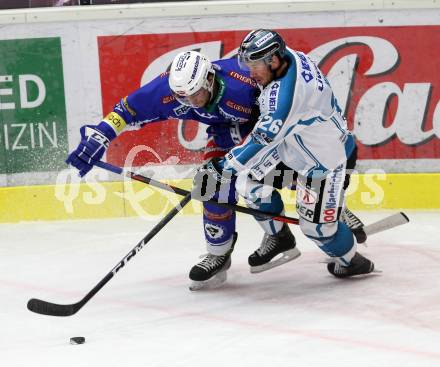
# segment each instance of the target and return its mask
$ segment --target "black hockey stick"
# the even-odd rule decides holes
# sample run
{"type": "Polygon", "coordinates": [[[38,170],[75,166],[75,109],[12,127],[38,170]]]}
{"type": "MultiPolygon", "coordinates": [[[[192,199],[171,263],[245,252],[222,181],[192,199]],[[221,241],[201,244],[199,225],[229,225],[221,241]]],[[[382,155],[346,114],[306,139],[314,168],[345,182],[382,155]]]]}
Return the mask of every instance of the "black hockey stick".
{"type": "MultiPolygon", "coordinates": [[[[118,174],[123,174],[136,181],[142,182],[158,188],[184,196],[190,193],[190,191],[177,187],[163,183],[152,178],[141,175],[121,168],[105,162],[100,161],[95,165],[108,171],[118,174]]],[[[299,223],[299,219],[280,215],[276,215],[264,212],[254,209],[238,205],[227,203],[222,203],[213,199],[205,201],[243,213],[267,219],[272,219],[283,222],[298,225],[299,223]]]]}
{"type": "MultiPolygon", "coordinates": [[[[153,179],[121,168],[105,162],[100,161],[96,165],[101,168],[117,174],[124,174],[128,177],[134,180],[148,184],[179,195],[184,196],[190,193],[190,191],[170,185],[161,182],[153,179]]],[[[398,212],[368,225],[362,227],[363,232],[363,236],[361,240],[359,240],[358,235],[354,233],[358,243],[366,242],[366,236],[384,231],[409,222],[408,217],[402,212],[398,212]]],[[[275,216],[272,214],[263,212],[250,208],[227,203],[219,203],[215,200],[212,199],[207,201],[221,206],[229,208],[239,212],[268,219],[272,219],[283,222],[292,224],[299,225],[299,219],[285,216],[275,216]]]]}
{"type": "Polygon", "coordinates": [[[179,204],[172,209],[133,249],[103,278],[85,297],[78,302],[73,304],[57,304],[34,298],[29,300],[26,307],[31,311],[36,313],[53,316],[71,316],[80,310],[105,284],[109,282],[109,280],[149,242],[173,217],[177,215],[182,208],[191,201],[191,194],[189,191],[179,204]]]}

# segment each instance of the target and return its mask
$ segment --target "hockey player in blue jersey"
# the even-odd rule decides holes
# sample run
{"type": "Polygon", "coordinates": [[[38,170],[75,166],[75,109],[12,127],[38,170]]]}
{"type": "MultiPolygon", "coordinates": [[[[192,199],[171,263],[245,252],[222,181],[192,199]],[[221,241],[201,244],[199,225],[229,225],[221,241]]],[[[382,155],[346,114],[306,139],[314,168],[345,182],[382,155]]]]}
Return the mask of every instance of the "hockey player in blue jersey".
{"type": "MultiPolygon", "coordinates": [[[[208,160],[214,157],[222,157],[233,147],[241,142],[252,129],[258,115],[257,97],[259,90],[255,82],[249,77],[249,73],[241,71],[236,58],[221,60],[212,63],[203,55],[195,51],[181,52],[175,57],[168,73],[163,73],[152,81],[120,100],[109,114],[98,125],[86,125],[81,128],[81,143],[68,157],[67,162],[78,169],[80,176],[86,175],[103,156],[111,141],[115,139],[128,125],[139,126],[172,118],[196,120],[207,125],[208,139],[203,159],[208,160]]],[[[194,290],[203,287],[209,282],[211,286],[223,281],[221,273],[217,279],[215,271],[211,271],[219,258],[228,258],[230,263],[230,254],[237,239],[235,228],[235,211],[204,202],[203,222],[208,254],[202,261],[191,269],[189,276],[193,283],[190,288],[194,290]]],[[[224,194],[229,197],[229,202],[236,203],[235,192],[233,188],[224,194]]]]}
{"type": "MultiPolygon", "coordinates": [[[[249,33],[242,42],[239,51],[239,61],[261,87],[262,91],[259,97],[260,117],[253,130],[241,145],[233,148],[225,158],[212,160],[199,170],[194,179],[195,190],[206,191],[206,186],[217,187],[221,185],[207,185],[207,182],[217,182],[221,177],[223,182],[233,175],[237,176],[236,189],[251,207],[276,214],[283,213],[283,204],[279,194],[274,188],[274,177],[280,178],[279,167],[289,168],[292,175],[297,174],[297,186],[296,205],[302,232],[319,246],[330,258],[327,268],[332,275],[340,278],[371,273],[374,269],[374,263],[357,252],[353,234],[346,223],[351,218],[341,218],[341,213],[345,213],[344,190],[348,187],[351,169],[355,167],[357,150],[354,137],[349,131],[328,81],[312,60],[303,53],[287,48],[281,36],[276,31],[261,29],[249,33]]],[[[248,259],[252,272],[263,271],[291,260],[299,255],[294,239],[286,224],[270,220],[259,220],[265,232],[261,245],[248,259]],[[274,260],[281,253],[281,258],[274,260]]],[[[286,179],[284,185],[292,180],[286,179]]],[[[284,170],[284,179],[288,171],[284,170]]]]}

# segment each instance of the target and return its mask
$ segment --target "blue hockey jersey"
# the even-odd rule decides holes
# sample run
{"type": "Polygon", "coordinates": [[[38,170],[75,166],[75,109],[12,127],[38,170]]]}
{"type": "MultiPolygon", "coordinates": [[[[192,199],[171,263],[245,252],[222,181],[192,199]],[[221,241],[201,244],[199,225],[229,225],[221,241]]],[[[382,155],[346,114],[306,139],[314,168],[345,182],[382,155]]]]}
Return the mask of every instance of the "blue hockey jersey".
{"type": "Polygon", "coordinates": [[[127,125],[138,126],[170,119],[185,119],[194,120],[209,125],[207,132],[214,137],[219,136],[217,144],[223,148],[229,148],[240,143],[245,136],[251,131],[259,113],[257,101],[259,90],[256,83],[250,78],[249,73],[240,69],[236,58],[214,61],[215,77],[219,87],[217,95],[203,108],[194,108],[180,104],[173,95],[168,83],[169,72],[164,72],[147,84],[120,100],[111,113],[103,119],[109,123],[120,133],[127,125]]]}

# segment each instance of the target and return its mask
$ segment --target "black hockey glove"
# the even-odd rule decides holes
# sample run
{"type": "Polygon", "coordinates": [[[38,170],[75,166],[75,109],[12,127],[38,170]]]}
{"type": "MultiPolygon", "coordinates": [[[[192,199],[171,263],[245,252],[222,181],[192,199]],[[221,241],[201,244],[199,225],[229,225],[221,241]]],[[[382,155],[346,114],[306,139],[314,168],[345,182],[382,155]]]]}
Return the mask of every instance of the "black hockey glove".
{"type": "Polygon", "coordinates": [[[202,201],[206,201],[212,198],[220,191],[220,187],[224,188],[225,185],[230,185],[232,181],[232,173],[228,172],[229,171],[224,172],[220,164],[220,158],[213,158],[198,169],[193,179],[193,197],[197,199],[202,201]]]}

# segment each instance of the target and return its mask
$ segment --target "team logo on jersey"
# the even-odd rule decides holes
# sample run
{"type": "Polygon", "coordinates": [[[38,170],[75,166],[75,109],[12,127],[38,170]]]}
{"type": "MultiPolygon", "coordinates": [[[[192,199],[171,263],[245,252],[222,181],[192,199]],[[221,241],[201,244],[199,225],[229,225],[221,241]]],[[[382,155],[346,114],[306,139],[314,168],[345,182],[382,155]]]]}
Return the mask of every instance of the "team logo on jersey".
{"type": "Polygon", "coordinates": [[[230,71],[228,75],[244,83],[252,86],[253,87],[257,87],[257,83],[252,79],[251,78],[238,73],[234,71],[230,71]]]}
{"type": "Polygon", "coordinates": [[[235,110],[243,113],[250,114],[252,113],[252,109],[248,107],[243,106],[238,104],[233,101],[229,100],[227,100],[226,103],[227,106],[235,110]]]}
{"type": "Polygon", "coordinates": [[[162,104],[167,104],[172,102],[176,100],[176,98],[172,95],[167,95],[169,96],[164,96],[162,99],[162,104]]]}
{"type": "Polygon", "coordinates": [[[192,108],[189,106],[181,105],[177,107],[173,109],[173,110],[176,115],[176,116],[180,116],[186,114],[192,108]]]}
{"type": "Polygon", "coordinates": [[[225,227],[216,224],[210,223],[206,223],[205,226],[205,232],[208,236],[209,237],[214,240],[217,240],[223,237],[225,233],[225,227]]]}

